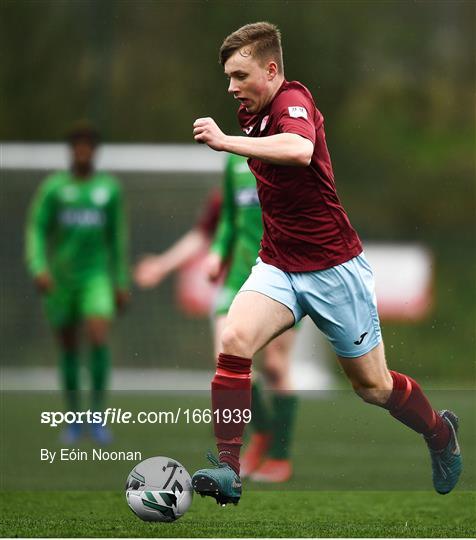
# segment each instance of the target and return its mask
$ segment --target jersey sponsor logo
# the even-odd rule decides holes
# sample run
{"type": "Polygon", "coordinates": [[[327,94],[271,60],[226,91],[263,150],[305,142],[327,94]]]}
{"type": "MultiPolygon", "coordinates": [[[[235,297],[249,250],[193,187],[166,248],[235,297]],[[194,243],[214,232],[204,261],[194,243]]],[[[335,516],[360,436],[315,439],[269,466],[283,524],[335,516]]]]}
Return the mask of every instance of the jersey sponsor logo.
{"type": "Polygon", "coordinates": [[[261,132],[265,129],[269,119],[269,115],[267,115],[262,119],[260,127],[260,132],[261,132]]]}
{"type": "Polygon", "coordinates": [[[289,108],[288,106],[289,115],[293,118],[297,118],[301,117],[305,119],[309,118],[308,117],[307,111],[304,107],[298,106],[290,106],[289,108]]]}
{"type": "Polygon", "coordinates": [[[99,187],[95,189],[94,189],[91,195],[93,202],[99,206],[102,206],[106,204],[110,198],[110,193],[108,189],[104,187],[99,187]]]}
{"type": "Polygon", "coordinates": [[[250,125],[252,126],[245,127],[243,128],[243,132],[247,135],[249,135],[253,129],[254,127],[254,125],[250,125]]]}
{"type": "Polygon", "coordinates": [[[240,207],[253,206],[259,206],[259,199],[256,187],[249,187],[236,190],[235,199],[236,204],[240,207]]]}
{"type": "Polygon", "coordinates": [[[103,211],[98,209],[80,208],[75,209],[71,207],[70,209],[66,209],[60,212],[59,217],[59,221],[61,225],[68,226],[91,227],[98,227],[104,225],[105,221],[105,216],[103,211]]]}

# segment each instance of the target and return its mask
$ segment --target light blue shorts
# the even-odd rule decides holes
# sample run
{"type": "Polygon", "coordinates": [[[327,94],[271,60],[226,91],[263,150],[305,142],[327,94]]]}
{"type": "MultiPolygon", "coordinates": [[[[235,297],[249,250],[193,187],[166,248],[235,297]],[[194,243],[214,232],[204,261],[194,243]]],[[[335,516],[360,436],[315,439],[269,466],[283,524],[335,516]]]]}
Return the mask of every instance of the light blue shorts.
{"type": "Polygon", "coordinates": [[[249,277],[239,291],[257,291],[283,304],[292,311],[296,323],[308,314],[316,325],[327,337],[339,356],[352,358],[364,355],[380,343],[382,339],[376,301],[373,273],[363,253],[342,264],[322,271],[302,272],[285,272],[258,259],[249,277]]]}

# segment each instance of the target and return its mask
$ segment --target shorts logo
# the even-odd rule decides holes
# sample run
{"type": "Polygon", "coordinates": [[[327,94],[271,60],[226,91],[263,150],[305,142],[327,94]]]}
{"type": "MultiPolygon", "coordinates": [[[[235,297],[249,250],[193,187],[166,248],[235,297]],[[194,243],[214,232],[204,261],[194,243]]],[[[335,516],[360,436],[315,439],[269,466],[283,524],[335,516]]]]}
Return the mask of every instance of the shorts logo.
{"type": "Polygon", "coordinates": [[[354,344],[357,345],[361,345],[364,339],[368,333],[369,332],[364,332],[362,335],[361,333],[360,340],[354,341],[354,344]]]}
{"type": "Polygon", "coordinates": [[[308,117],[307,111],[304,107],[298,106],[290,106],[292,107],[288,107],[289,115],[293,118],[297,118],[301,117],[305,119],[309,118],[308,117]]]}

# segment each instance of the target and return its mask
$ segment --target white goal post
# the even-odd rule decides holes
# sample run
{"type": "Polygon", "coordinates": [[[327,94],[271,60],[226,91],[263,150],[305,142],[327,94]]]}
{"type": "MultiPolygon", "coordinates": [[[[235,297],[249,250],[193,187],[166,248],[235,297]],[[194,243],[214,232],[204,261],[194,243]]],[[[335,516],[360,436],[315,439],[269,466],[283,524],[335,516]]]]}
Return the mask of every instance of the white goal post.
{"type": "MultiPolygon", "coordinates": [[[[432,257],[427,247],[417,244],[401,244],[364,242],[365,252],[374,270],[380,316],[385,319],[416,320],[426,316],[432,305],[432,257]]],[[[206,146],[194,144],[102,144],[100,148],[97,161],[97,168],[117,172],[220,173],[224,168],[226,154],[212,151],[206,146]]],[[[3,142],[0,147],[0,162],[2,169],[33,170],[53,170],[66,168],[68,164],[68,148],[66,144],[56,143],[23,143],[3,142]]]]}

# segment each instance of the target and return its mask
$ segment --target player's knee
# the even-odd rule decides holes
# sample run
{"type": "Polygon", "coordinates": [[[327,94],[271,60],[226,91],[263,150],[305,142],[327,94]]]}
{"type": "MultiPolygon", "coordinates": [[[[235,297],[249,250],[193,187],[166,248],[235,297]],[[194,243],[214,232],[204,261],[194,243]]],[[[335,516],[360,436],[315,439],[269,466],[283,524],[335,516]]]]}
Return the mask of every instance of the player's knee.
{"type": "Polygon", "coordinates": [[[286,348],[281,337],[283,336],[279,336],[279,337],[273,340],[266,346],[265,353],[266,361],[272,361],[273,358],[282,358],[285,354],[286,348]]]}
{"type": "Polygon", "coordinates": [[[283,382],[287,380],[288,376],[288,369],[286,363],[283,362],[282,359],[268,356],[265,359],[263,370],[265,376],[267,380],[272,387],[277,386],[281,386],[283,382]]]}
{"type": "Polygon", "coordinates": [[[221,337],[221,348],[223,353],[246,357],[251,356],[249,340],[245,332],[240,328],[236,326],[227,326],[223,331],[221,337]]]}
{"type": "Polygon", "coordinates": [[[72,353],[73,353],[77,352],[79,347],[78,346],[77,342],[74,340],[61,340],[60,342],[61,350],[65,352],[72,353]]]}
{"type": "Polygon", "coordinates": [[[263,370],[266,378],[268,382],[271,386],[278,384],[282,376],[281,372],[278,365],[270,363],[266,363],[263,370]]]}
{"type": "Polygon", "coordinates": [[[366,402],[371,404],[380,405],[384,405],[388,400],[391,388],[387,388],[386,384],[372,383],[368,382],[363,384],[359,382],[354,382],[353,380],[352,385],[354,390],[358,396],[366,402]]]}
{"type": "Polygon", "coordinates": [[[58,338],[60,345],[61,349],[66,352],[77,352],[78,348],[78,341],[76,333],[72,332],[58,332],[58,338]]]}
{"type": "Polygon", "coordinates": [[[88,334],[90,344],[94,346],[101,346],[106,344],[107,340],[107,332],[105,329],[99,328],[91,328],[88,334]]]}
{"type": "Polygon", "coordinates": [[[100,319],[92,319],[87,321],[87,332],[89,343],[94,346],[101,346],[107,344],[109,325],[108,321],[100,319]]]}

